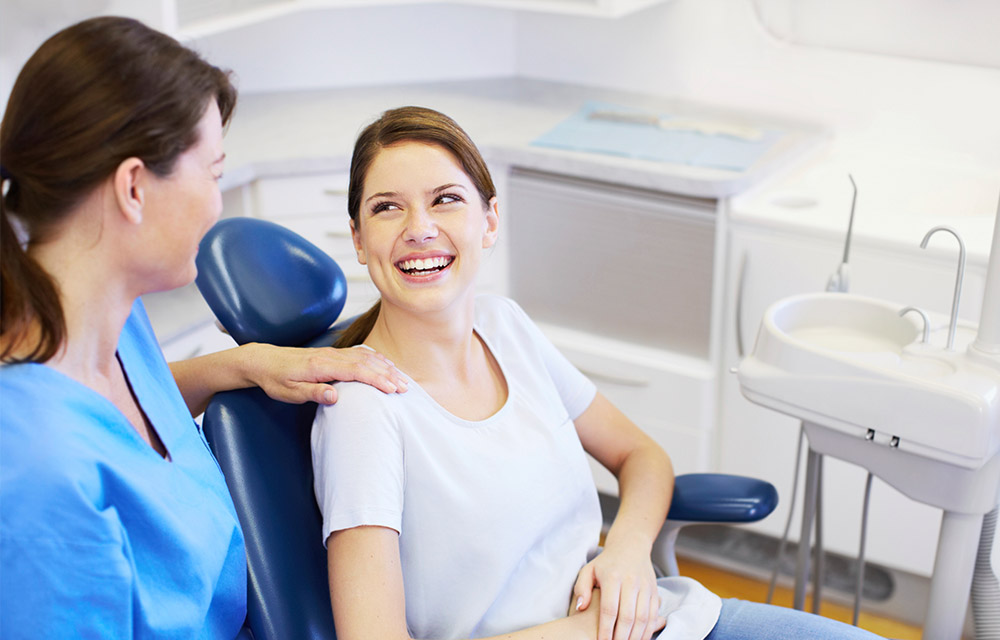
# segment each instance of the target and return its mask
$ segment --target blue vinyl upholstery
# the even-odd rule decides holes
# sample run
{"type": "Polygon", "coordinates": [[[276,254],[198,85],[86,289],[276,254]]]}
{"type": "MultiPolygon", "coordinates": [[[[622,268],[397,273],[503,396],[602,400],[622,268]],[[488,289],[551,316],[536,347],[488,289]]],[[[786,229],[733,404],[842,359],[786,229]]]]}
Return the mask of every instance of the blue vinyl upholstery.
{"type": "MultiPolygon", "coordinates": [[[[202,420],[206,437],[226,477],[246,539],[249,579],[247,624],[255,640],[331,640],[335,638],[327,575],[326,552],[321,539],[321,516],[314,498],[310,435],[316,404],[291,405],[271,400],[260,389],[245,389],[216,394],[202,420]]],[[[240,344],[252,341],[312,347],[330,345],[335,334],[350,320],[329,328],[343,309],[346,292],[343,273],[333,260],[303,238],[275,224],[247,217],[222,220],[204,237],[199,254],[197,285],[218,319],[240,344]]],[[[774,486],[756,479],[719,474],[685,474],[677,477],[668,521],[701,522],[752,522],[767,516],[778,503],[774,486]]],[[[670,538],[667,564],[675,569],[672,546],[676,533],[670,538]]]]}

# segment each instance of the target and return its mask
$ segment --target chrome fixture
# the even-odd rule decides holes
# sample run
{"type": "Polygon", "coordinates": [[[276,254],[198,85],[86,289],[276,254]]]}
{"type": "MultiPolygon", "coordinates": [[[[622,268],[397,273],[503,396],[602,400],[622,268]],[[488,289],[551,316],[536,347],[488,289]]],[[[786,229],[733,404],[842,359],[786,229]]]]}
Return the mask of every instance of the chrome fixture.
{"type": "Polygon", "coordinates": [[[920,245],[921,249],[925,249],[931,236],[938,231],[945,231],[951,233],[958,240],[959,246],[959,261],[956,278],[947,343],[947,350],[953,350],[954,346],[954,340],[957,328],[957,317],[965,266],[966,256],[966,249],[963,241],[956,230],[947,226],[937,226],[927,232],[920,245]]]}
{"type": "Polygon", "coordinates": [[[900,310],[899,314],[902,318],[907,312],[915,312],[919,314],[923,321],[922,339],[921,340],[922,343],[927,343],[929,338],[930,326],[929,318],[923,310],[913,306],[909,306],[900,310]]]}

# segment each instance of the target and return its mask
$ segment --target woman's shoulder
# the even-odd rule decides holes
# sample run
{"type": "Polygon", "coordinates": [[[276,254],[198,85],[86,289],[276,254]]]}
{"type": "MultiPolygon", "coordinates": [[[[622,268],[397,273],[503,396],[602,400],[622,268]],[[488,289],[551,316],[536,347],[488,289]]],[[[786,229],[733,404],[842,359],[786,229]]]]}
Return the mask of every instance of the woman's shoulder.
{"type": "Polygon", "coordinates": [[[313,427],[330,428],[338,427],[342,428],[352,425],[362,424],[369,428],[375,424],[395,425],[401,412],[405,412],[405,397],[409,394],[388,394],[369,384],[353,381],[333,383],[338,398],[334,404],[318,406],[313,427]]]}
{"type": "Polygon", "coordinates": [[[475,318],[477,327],[496,326],[514,326],[530,324],[530,319],[517,302],[510,298],[496,294],[480,294],[476,296],[475,307],[475,318]]]}

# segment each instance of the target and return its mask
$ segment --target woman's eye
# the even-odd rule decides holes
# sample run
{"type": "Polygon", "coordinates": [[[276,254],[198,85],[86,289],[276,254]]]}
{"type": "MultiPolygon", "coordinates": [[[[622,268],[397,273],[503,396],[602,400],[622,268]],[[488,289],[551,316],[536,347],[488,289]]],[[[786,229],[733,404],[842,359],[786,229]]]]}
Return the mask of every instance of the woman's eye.
{"type": "Polygon", "coordinates": [[[387,211],[398,209],[398,208],[394,203],[390,202],[377,202],[372,208],[372,213],[376,214],[387,211]]]}
{"type": "Polygon", "coordinates": [[[435,204],[450,204],[458,202],[463,202],[463,199],[459,196],[455,194],[441,194],[436,198],[435,204]]]}

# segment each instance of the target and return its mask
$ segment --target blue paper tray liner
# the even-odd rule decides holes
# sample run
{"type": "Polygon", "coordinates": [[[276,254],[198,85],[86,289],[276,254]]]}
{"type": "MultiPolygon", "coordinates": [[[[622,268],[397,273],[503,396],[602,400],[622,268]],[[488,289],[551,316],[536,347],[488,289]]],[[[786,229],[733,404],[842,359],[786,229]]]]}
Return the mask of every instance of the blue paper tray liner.
{"type": "MultiPolygon", "coordinates": [[[[596,111],[645,114],[650,112],[615,104],[592,101],[586,103],[580,110],[531,143],[532,145],[570,150],[614,155],[660,162],[745,172],[785,133],[781,130],[761,129],[762,136],[754,141],[723,134],[707,134],[702,132],[662,129],[652,125],[594,119],[589,119],[589,115],[596,111]]],[[[668,120],[671,114],[656,114],[668,120]]]]}

